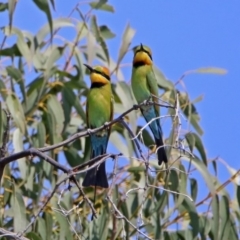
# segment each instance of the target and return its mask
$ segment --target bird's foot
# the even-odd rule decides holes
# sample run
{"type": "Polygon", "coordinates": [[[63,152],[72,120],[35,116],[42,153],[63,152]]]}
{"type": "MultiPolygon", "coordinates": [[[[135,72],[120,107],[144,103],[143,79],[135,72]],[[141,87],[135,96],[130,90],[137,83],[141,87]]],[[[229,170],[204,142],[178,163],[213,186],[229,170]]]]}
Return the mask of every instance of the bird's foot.
{"type": "Polygon", "coordinates": [[[149,99],[143,101],[143,105],[148,105],[149,103],[149,99]]]}
{"type": "Polygon", "coordinates": [[[134,104],[133,107],[134,110],[136,110],[140,107],[136,104],[134,104]]]}
{"type": "Polygon", "coordinates": [[[90,135],[92,135],[93,132],[92,129],[87,129],[87,133],[90,135]]]}
{"type": "Polygon", "coordinates": [[[104,124],[104,128],[108,128],[109,126],[109,122],[105,122],[104,124]]]}

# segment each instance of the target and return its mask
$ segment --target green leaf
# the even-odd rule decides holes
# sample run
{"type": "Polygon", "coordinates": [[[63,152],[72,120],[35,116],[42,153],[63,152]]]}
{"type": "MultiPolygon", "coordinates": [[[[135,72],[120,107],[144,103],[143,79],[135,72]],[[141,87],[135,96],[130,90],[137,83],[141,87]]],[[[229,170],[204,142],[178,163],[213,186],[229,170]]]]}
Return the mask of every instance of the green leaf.
{"type": "MultiPolygon", "coordinates": [[[[38,77],[32,81],[28,87],[27,95],[27,99],[24,111],[27,116],[32,112],[30,111],[32,111],[38,107],[39,102],[37,101],[39,93],[39,89],[41,89],[43,85],[44,81],[43,77],[38,77]]],[[[46,88],[44,88],[44,90],[42,92],[43,95],[46,91],[46,88]]],[[[40,95],[39,98],[40,100],[42,97],[42,95],[40,95]]]]}
{"type": "Polygon", "coordinates": [[[236,169],[231,167],[227,164],[226,165],[227,169],[232,177],[235,175],[236,176],[233,180],[232,178],[232,182],[236,184],[237,186],[240,185],[240,183],[239,170],[236,169]]]}
{"type": "Polygon", "coordinates": [[[192,104],[195,104],[202,101],[204,96],[202,95],[199,96],[193,100],[192,99],[192,104]]]}
{"type": "Polygon", "coordinates": [[[199,231],[199,219],[198,214],[196,210],[195,206],[192,201],[191,201],[187,198],[185,198],[183,202],[183,205],[184,207],[187,211],[189,215],[190,219],[190,225],[192,228],[192,233],[193,237],[192,239],[196,237],[199,231]]]}
{"type": "Polygon", "coordinates": [[[11,66],[7,66],[6,68],[8,75],[14,79],[15,79],[16,82],[19,86],[22,93],[23,99],[23,101],[26,101],[26,97],[25,86],[24,80],[22,76],[22,74],[20,70],[16,68],[11,66]]]}
{"type": "Polygon", "coordinates": [[[13,196],[12,198],[13,194],[13,187],[14,187],[11,181],[10,181],[6,178],[11,175],[10,168],[9,169],[9,164],[7,164],[4,169],[1,170],[4,170],[4,173],[1,186],[5,189],[9,189],[11,191],[6,191],[4,192],[3,201],[4,206],[8,205],[9,203],[10,205],[10,199],[12,202],[13,196]]]}
{"type": "Polygon", "coordinates": [[[28,64],[28,66],[31,66],[32,62],[32,54],[29,48],[29,42],[27,42],[26,43],[25,38],[23,33],[24,32],[14,27],[11,28],[11,29],[8,27],[3,28],[5,35],[10,36],[8,35],[13,35],[13,34],[17,35],[17,46],[21,54],[25,59],[28,64]]]}
{"type": "Polygon", "coordinates": [[[0,12],[2,12],[8,9],[8,3],[0,3],[0,12]]]}
{"type": "Polygon", "coordinates": [[[46,132],[45,125],[44,126],[43,122],[38,122],[37,129],[38,146],[39,148],[44,147],[45,143],[46,136],[46,132]]]}
{"type": "Polygon", "coordinates": [[[62,81],[64,84],[64,88],[77,89],[79,90],[83,88],[84,89],[88,89],[86,84],[83,79],[82,74],[82,69],[79,69],[79,67],[75,65],[76,66],[74,66],[77,72],[76,75],[73,75],[67,72],[58,70],[57,71],[56,73],[58,74],[60,79],[62,78],[63,79],[62,81]],[[66,81],[66,79],[69,79],[69,81],[66,81]]]}
{"type": "MultiPolygon", "coordinates": [[[[58,18],[53,20],[53,28],[52,30],[54,31],[60,28],[67,27],[74,27],[74,25],[71,21],[70,19],[66,18],[58,18]]],[[[49,24],[46,24],[40,29],[36,35],[36,39],[40,47],[45,43],[43,42],[45,38],[49,33],[50,32],[50,28],[49,24]]]]}
{"type": "Polygon", "coordinates": [[[6,87],[4,82],[0,79],[0,92],[2,97],[5,102],[6,100],[6,99],[8,95],[7,96],[8,89],[6,87]]]}
{"type": "MultiPolygon", "coordinates": [[[[147,129],[145,128],[142,132],[142,139],[141,137],[139,134],[138,138],[140,142],[142,140],[143,137],[143,139],[144,144],[148,147],[155,145],[155,141],[153,139],[151,135],[147,129]]],[[[138,126],[137,128],[137,132],[139,132],[142,128],[144,126],[138,126]]]]}
{"type": "Polygon", "coordinates": [[[157,80],[158,86],[166,91],[169,90],[174,89],[174,86],[172,82],[166,79],[166,78],[162,72],[163,71],[161,71],[154,65],[153,64],[153,69],[157,80]]]}
{"type": "Polygon", "coordinates": [[[213,160],[212,163],[215,174],[216,176],[217,174],[217,165],[216,160],[213,160]]]}
{"type": "Polygon", "coordinates": [[[196,201],[198,190],[198,185],[196,179],[192,178],[190,178],[190,182],[191,192],[191,196],[194,201],[196,201]]]}
{"type": "Polygon", "coordinates": [[[55,95],[50,95],[47,102],[47,108],[52,117],[54,118],[52,123],[54,123],[56,124],[51,126],[55,129],[54,130],[53,132],[57,135],[56,136],[60,141],[64,123],[64,115],[63,111],[62,106],[55,95]]]}
{"type": "Polygon", "coordinates": [[[206,236],[208,236],[210,231],[211,231],[212,226],[211,223],[211,219],[208,218],[208,217],[201,215],[200,214],[199,218],[200,234],[202,238],[202,239],[206,239],[206,236]]]}
{"type": "Polygon", "coordinates": [[[230,204],[228,198],[226,196],[222,196],[222,198],[220,202],[220,219],[221,219],[219,228],[220,230],[220,239],[229,239],[230,225],[230,221],[229,204],[230,204]]]}
{"type": "Polygon", "coordinates": [[[112,132],[110,136],[110,142],[116,147],[119,152],[126,156],[128,156],[128,147],[124,144],[120,134],[119,134],[116,132],[112,132]]]}
{"type": "Polygon", "coordinates": [[[212,205],[213,221],[213,229],[214,239],[219,239],[219,220],[220,222],[219,213],[220,209],[219,208],[219,198],[217,194],[214,197],[213,195],[212,201],[212,205]]]}
{"type": "Polygon", "coordinates": [[[225,69],[214,67],[204,67],[200,68],[194,71],[197,73],[201,73],[206,74],[204,73],[209,74],[218,74],[223,75],[227,73],[227,70],[225,69]]]}
{"type": "Polygon", "coordinates": [[[239,207],[240,210],[240,185],[238,185],[237,188],[236,192],[237,190],[237,194],[235,195],[237,195],[237,199],[239,207]]]}
{"type": "Polygon", "coordinates": [[[45,13],[47,17],[50,29],[51,36],[51,40],[53,36],[53,23],[52,19],[51,12],[49,5],[48,0],[33,0],[33,1],[37,6],[37,7],[45,13]]]}
{"type": "Polygon", "coordinates": [[[177,173],[175,169],[171,169],[169,175],[169,183],[168,181],[169,185],[169,189],[173,191],[177,191],[178,190],[179,182],[179,178],[177,173]]]}
{"type": "MultiPolygon", "coordinates": [[[[115,86],[114,92],[117,96],[121,102],[123,104],[117,105],[119,104],[114,104],[114,109],[115,113],[120,114],[124,111],[128,110],[130,106],[134,105],[133,95],[132,94],[131,89],[128,84],[124,81],[118,81],[116,85],[115,86]]],[[[138,116],[137,111],[132,111],[132,112],[128,114],[127,119],[133,132],[134,133],[136,133],[137,126],[136,122],[137,123],[138,116]]]]}
{"type": "Polygon", "coordinates": [[[105,207],[101,209],[101,213],[99,214],[98,218],[93,220],[93,238],[90,239],[98,239],[100,235],[102,239],[107,239],[108,230],[109,229],[105,227],[108,225],[108,215],[109,213],[107,207],[105,207]]]}
{"type": "Polygon", "coordinates": [[[27,174],[27,176],[26,189],[31,190],[29,191],[33,191],[34,177],[35,172],[35,168],[36,167],[32,166],[30,168],[29,174],[27,174]]]}
{"type": "Polygon", "coordinates": [[[96,40],[93,34],[89,31],[88,30],[87,39],[87,43],[88,41],[87,48],[87,60],[89,64],[92,63],[96,56],[96,40]]]}
{"type": "MultiPolygon", "coordinates": [[[[2,108],[2,104],[0,101],[0,146],[2,146],[3,136],[3,130],[4,132],[3,127],[3,113],[4,115],[2,108]]],[[[0,153],[0,158],[4,157],[2,156],[1,155],[3,154],[0,153]]],[[[1,181],[1,175],[0,177],[0,183],[1,181]]]]}
{"type": "Polygon", "coordinates": [[[157,191],[155,191],[155,194],[157,201],[155,205],[155,209],[154,207],[153,211],[162,213],[164,209],[168,204],[168,193],[165,191],[162,192],[162,194],[157,194],[157,191]]]}
{"type": "MultiPolygon", "coordinates": [[[[23,143],[23,135],[19,128],[16,128],[13,133],[13,143],[14,153],[16,153],[20,152],[24,150],[23,143]]],[[[18,164],[21,174],[22,179],[25,179],[27,175],[27,170],[26,158],[24,157],[19,159],[18,160],[18,164]]]]}
{"type": "Polygon", "coordinates": [[[71,167],[74,167],[81,164],[82,162],[83,164],[83,159],[79,156],[78,151],[78,150],[71,146],[69,147],[65,147],[64,149],[64,153],[67,160],[67,161],[71,167]]]}
{"type": "MultiPolygon", "coordinates": [[[[19,49],[17,45],[18,44],[14,44],[13,46],[12,44],[12,47],[1,49],[0,50],[0,54],[1,56],[14,57],[21,57],[22,55],[22,54],[19,49]]],[[[31,42],[27,42],[28,47],[29,45],[29,43],[31,42]]]]}
{"type": "MultiPolygon", "coordinates": [[[[2,137],[3,133],[2,135],[3,131],[3,123],[2,119],[3,121],[2,117],[3,119],[2,113],[3,113],[2,109],[2,105],[0,101],[0,144],[2,147],[2,142],[3,138],[2,140],[3,135],[2,137]]],[[[0,162],[0,187],[2,186],[1,181],[2,183],[2,178],[5,166],[5,164],[1,164],[0,162]]],[[[1,152],[0,158],[5,157],[1,155],[3,155],[1,152]]]]}
{"type": "Polygon", "coordinates": [[[238,240],[239,238],[238,233],[238,229],[237,231],[235,220],[233,216],[233,214],[231,214],[230,217],[231,226],[230,227],[229,239],[234,240],[238,240]]]}
{"type": "Polygon", "coordinates": [[[129,24],[128,24],[125,30],[123,35],[121,44],[118,56],[117,63],[117,69],[119,65],[123,58],[127,52],[130,45],[133,37],[134,37],[136,31],[132,28],[131,28],[129,24]]]}
{"type": "Polygon", "coordinates": [[[162,230],[161,225],[161,218],[159,213],[155,212],[153,213],[154,219],[154,239],[161,239],[161,234],[162,230]]]}
{"type": "Polygon", "coordinates": [[[191,132],[192,133],[187,133],[185,136],[186,139],[188,143],[189,147],[191,151],[192,152],[193,152],[193,148],[196,147],[196,148],[200,154],[200,155],[202,159],[206,166],[207,164],[207,159],[206,155],[205,150],[200,137],[195,133],[191,132]]]}
{"type": "Polygon", "coordinates": [[[100,0],[97,2],[90,2],[89,5],[94,9],[102,10],[110,12],[114,13],[112,12],[114,12],[114,8],[110,5],[105,3],[108,1],[106,0],[100,0]]]}
{"type": "MultiPolygon", "coordinates": [[[[73,106],[76,110],[78,114],[83,120],[85,123],[86,121],[86,115],[84,110],[83,109],[82,105],[80,103],[78,98],[71,89],[67,87],[67,83],[64,88],[62,90],[63,100],[65,103],[63,105],[65,109],[67,107],[66,103],[68,103],[68,107],[72,107],[73,106]]],[[[68,112],[68,110],[64,110],[66,109],[63,110],[68,112]]]]}
{"type": "Polygon", "coordinates": [[[115,37],[117,35],[113,33],[112,32],[108,27],[107,25],[103,25],[99,27],[100,33],[101,36],[106,39],[111,39],[115,37]]]}
{"type": "Polygon", "coordinates": [[[127,170],[127,171],[135,174],[135,173],[144,172],[145,171],[145,167],[143,166],[139,166],[135,167],[129,167],[127,170]]]}
{"type": "Polygon", "coordinates": [[[132,215],[132,216],[136,215],[137,211],[136,211],[138,208],[140,200],[139,202],[139,196],[138,191],[136,191],[131,193],[132,197],[131,209],[130,212],[132,215]]]}
{"type": "Polygon", "coordinates": [[[14,216],[14,232],[19,232],[24,230],[27,225],[26,212],[25,205],[22,196],[18,191],[19,190],[15,189],[14,193],[12,197],[13,197],[13,206],[14,212],[13,210],[14,216]]]}
{"type": "Polygon", "coordinates": [[[25,120],[25,116],[23,111],[22,106],[20,103],[18,98],[13,94],[9,94],[7,97],[6,102],[8,108],[10,112],[16,126],[21,130],[22,134],[25,134],[26,129],[25,120]]]}
{"type": "Polygon", "coordinates": [[[198,121],[199,123],[200,118],[198,114],[195,106],[191,103],[187,94],[182,92],[179,95],[180,106],[183,111],[185,115],[190,121],[190,122],[200,136],[201,135],[203,134],[203,131],[199,125],[198,121]]]}
{"type": "Polygon", "coordinates": [[[55,71],[55,69],[53,69],[55,62],[60,58],[61,58],[64,52],[65,48],[65,46],[61,47],[55,46],[54,45],[50,48],[48,49],[48,53],[45,53],[47,60],[44,65],[44,69],[45,69],[44,73],[44,77],[47,79],[49,79],[55,71]]]}
{"type": "Polygon", "coordinates": [[[95,14],[92,18],[91,23],[91,28],[92,30],[95,35],[97,41],[100,45],[104,53],[108,63],[109,63],[109,55],[107,46],[102,36],[101,35],[100,29],[99,28],[97,22],[97,21],[95,14]]]}
{"type": "Polygon", "coordinates": [[[34,232],[28,232],[26,235],[26,237],[32,240],[41,240],[43,239],[34,232]]]}
{"type": "Polygon", "coordinates": [[[59,227],[59,231],[60,229],[59,235],[60,235],[62,239],[71,240],[73,239],[73,236],[70,230],[72,229],[69,226],[69,224],[66,217],[63,215],[57,212],[55,214],[56,219],[60,226],[59,227]]]}
{"type": "Polygon", "coordinates": [[[202,176],[204,179],[212,195],[214,195],[216,193],[214,185],[213,178],[207,168],[206,165],[195,156],[196,157],[192,157],[184,156],[183,160],[190,161],[191,161],[191,164],[193,164],[202,176]]]}
{"type": "Polygon", "coordinates": [[[11,30],[12,25],[13,15],[14,9],[15,11],[15,6],[17,2],[17,0],[8,0],[8,5],[9,19],[9,25],[11,30]]]}
{"type": "Polygon", "coordinates": [[[48,236],[52,236],[53,224],[53,216],[54,218],[56,217],[52,215],[52,214],[45,211],[43,215],[43,219],[45,220],[46,234],[47,238],[48,236]]]}

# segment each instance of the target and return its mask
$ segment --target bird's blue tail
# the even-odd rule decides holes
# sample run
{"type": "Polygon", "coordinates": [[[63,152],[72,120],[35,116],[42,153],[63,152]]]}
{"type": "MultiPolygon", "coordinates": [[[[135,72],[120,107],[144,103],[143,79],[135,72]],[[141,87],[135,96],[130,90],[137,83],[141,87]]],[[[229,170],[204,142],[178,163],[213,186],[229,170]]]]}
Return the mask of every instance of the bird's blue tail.
{"type": "MultiPolygon", "coordinates": [[[[162,138],[162,131],[160,123],[160,119],[156,119],[150,123],[149,126],[154,136],[155,141],[157,148],[158,164],[161,165],[163,161],[164,162],[167,163],[167,157],[162,138]]],[[[149,122],[153,119],[157,117],[155,110],[153,106],[148,106],[148,108],[142,109],[141,110],[144,117],[147,122],[149,122]]]]}
{"type": "MultiPolygon", "coordinates": [[[[108,188],[109,185],[108,184],[105,166],[105,161],[99,165],[87,171],[87,172],[82,185],[85,187],[91,186],[95,187],[98,186],[104,188],[108,188]]],[[[92,159],[98,156],[105,154],[106,152],[107,145],[108,141],[108,137],[107,135],[103,136],[92,135],[91,138],[91,142],[92,150],[91,159],[92,159]]]]}

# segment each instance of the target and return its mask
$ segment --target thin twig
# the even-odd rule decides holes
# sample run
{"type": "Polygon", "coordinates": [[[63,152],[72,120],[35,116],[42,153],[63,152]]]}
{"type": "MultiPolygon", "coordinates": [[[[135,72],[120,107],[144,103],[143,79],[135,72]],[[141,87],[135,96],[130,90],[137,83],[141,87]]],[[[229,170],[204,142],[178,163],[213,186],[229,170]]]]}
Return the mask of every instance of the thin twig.
{"type": "Polygon", "coordinates": [[[152,240],[152,238],[151,238],[140,230],[129,220],[122,214],[113,202],[109,196],[107,196],[107,200],[109,201],[113,208],[115,212],[115,214],[119,214],[115,216],[117,217],[115,218],[122,219],[123,219],[136,230],[136,231],[147,239],[152,240]]]}
{"type": "Polygon", "coordinates": [[[86,196],[83,190],[82,189],[82,188],[79,184],[75,177],[72,177],[71,179],[76,185],[79,190],[79,191],[83,197],[83,198],[87,203],[92,211],[92,219],[97,217],[97,214],[95,209],[92,203],[86,196]]]}
{"type": "Polygon", "coordinates": [[[61,184],[65,181],[67,180],[65,179],[63,179],[63,180],[56,184],[53,190],[49,196],[46,200],[44,204],[40,208],[37,213],[37,214],[32,216],[31,221],[22,232],[20,232],[18,236],[20,237],[26,233],[27,231],[34,223],[37,219],[40,214],[44,209],[53,196],[56,191],[61,184]]]}

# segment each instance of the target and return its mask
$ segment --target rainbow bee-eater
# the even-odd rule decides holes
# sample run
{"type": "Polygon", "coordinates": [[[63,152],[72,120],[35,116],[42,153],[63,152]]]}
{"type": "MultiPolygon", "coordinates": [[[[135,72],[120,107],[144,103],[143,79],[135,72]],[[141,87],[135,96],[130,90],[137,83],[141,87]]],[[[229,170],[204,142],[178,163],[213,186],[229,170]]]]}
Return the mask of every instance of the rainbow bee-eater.
{"type": "MultiPolygon", "coordinates": [[[[157,81],[153,70],[153,66],[152,53],[150,48],[142,45],[136,47],[134,51],[133,65],[132,72],[131,80],[132,90],[136,100],[139,104],[147,100],[151,100],[157,103],[158,90],[157,81]]],[[[162,129],[160,123],[160,119],[158,118],[160,115],[159,110],[159,106],[155,105],[148,105],[140,107],[140,109],[145,120],[149,123],[153,119],[157,119],[148,124],[153,134],[157,148],[158,163],[160,166],[163,162],[167,163],[167,157],[162,138],[162,129]]]]}
{"type": "MultiPolygon", "coordinates": [[[[113,103],[109,69],[105,68],[107,67],[97,66],[93,68],[86,64],[83,64],[88,68],[90,72],[91,86],[87,97],[86,112],[87,126],[92,129],[97,128],[112,120],[113,116],[113,103]]],[[[108,188],[108,184],[105,166],[105,161],[99,165],[87,171],[87,172],[82,184],[84,187],[93,186],[96,188],[98,186],[104,188],[108,188]]],[[[110,128],[106,128],[98,132],[90,134],[91,150],[91,159],[106,153],[106,151],[110,134],[110,128]]]]}

